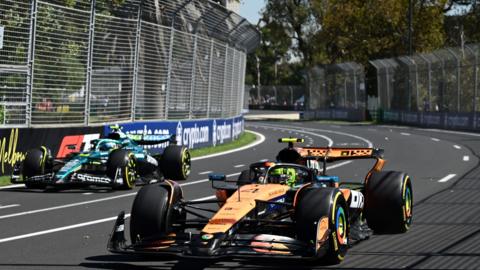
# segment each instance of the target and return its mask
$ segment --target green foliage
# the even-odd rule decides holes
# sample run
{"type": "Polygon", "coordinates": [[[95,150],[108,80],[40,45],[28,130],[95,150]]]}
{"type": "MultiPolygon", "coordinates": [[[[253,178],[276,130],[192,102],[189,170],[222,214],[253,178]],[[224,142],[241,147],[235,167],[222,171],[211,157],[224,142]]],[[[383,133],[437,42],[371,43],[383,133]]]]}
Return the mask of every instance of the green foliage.
{"type": "MultiPolygon", "coordinates": [[[[249,65],[247,70],[249,82],[256,84],[257,77],[256,56],[260,59],[261,84],[274,84],[287,81],[299,81],[300,78],[292,79],[293,74],[299,74],[306,68],[316,65],[355,61],[367,66],[370,59],[394,57],[408,54],[408,14],[409,0],[268,0],[261,20],[258,26],[263,38],[262,43],[253,56],[249,57],[249,65]]],[[[443,0],[435,1],[413,0],[413,42],[415,52],[427,52],[444,46],[446,37],[444,27],[445,13],[452,5],[470,1],[443,0]]],[[[480,12],[472,12],[464,21],[469,21],[469,27],[464,27],[470,36],[480,38],[478,27],[480,20],[480,12]]],[[[473,10],[480,9],[475,4],[473,10]]]]}

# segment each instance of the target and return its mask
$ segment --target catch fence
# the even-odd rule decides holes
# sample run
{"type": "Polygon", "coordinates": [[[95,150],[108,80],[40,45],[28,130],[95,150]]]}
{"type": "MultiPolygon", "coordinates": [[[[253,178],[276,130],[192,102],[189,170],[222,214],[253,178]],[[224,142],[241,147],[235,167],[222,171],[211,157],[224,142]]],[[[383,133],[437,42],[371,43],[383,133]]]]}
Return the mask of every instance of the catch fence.
{"type": "Polygon", "coordinates": [[[77,0],[69,7],[62,0],[2,0],[0,4],[0,31],[3,30],[3,42],[0,46],[0,126],[27,126],[92,125],[121,122],[180,119],[198,119],[235,116],[240,114],[243,102],[246,55],[258,45],[260,37],[254,26],[238,15],[213,2],[204,0],[125,0],[116,6],[114,1],[77,0]]]}

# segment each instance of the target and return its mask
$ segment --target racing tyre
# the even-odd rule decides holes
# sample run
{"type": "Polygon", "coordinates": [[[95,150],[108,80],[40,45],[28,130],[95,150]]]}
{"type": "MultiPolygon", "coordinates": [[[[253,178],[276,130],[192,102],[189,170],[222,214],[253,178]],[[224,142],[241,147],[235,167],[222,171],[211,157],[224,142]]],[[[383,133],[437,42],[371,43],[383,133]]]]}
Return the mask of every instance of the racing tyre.
{"type": "Polygon", "coordinates": [[[376,233],[402,233],[408,231],[412,223],[413,203],[413,197],[411,181],[408,175],[402,172],[388,171],[383,172],[373,172],[367,182],[365,189],[365,205],[364,212],[368,225],[376,233]]]}
{"type": "Polygon", "coordinates": [[[182,193],[179,186],[164,182],[162,183],[152,184],[144,186],[141,188],[136,196],[131,210],[130,231],[130,237],[133,244],[151,236],[165,234],[169,233],[173,231],[179,231],[172,227],[178,220],[185,220],[186,216],[186,212],[180,212],[180,210],[174,209],[173,205],[181,199],[182,193]],[[170,197],[172,199],[172,203],[170,206],[170,197]],[[172,198],[170,196],[173,191],[172,198]]]}
{"type": "Polygon", "coordinates": [[[190,173],[191,167],[191,159],[190,154],[187,148],[181,146],[175,145],[169,145],[164,151],[160,162],[160,166],[163,174],[165,178],[169,179],[178,180],[186,180],[190,173]]]}
{"type": "MultiPolygon", "coordinates": [[[[45,147],[40,147],[42,148],[37,148],[29,150],[26,155],[24,162],[23,160],[23,165],[22,174],[25,180],[34,176],[41,175],[45,174],[48,170],[50,166],[49,166],[51,162],[51,158],[49,154],[49,149],[45,147]]],[[[25,181],[26,188],[33,189],[42,189],[46,187],[46,184],[32,181],[25,181]]]]}
{"type": "Polygon", "coordinates": [[[136,179],[136,174],[135,167],[136,163],[134,154],[123,149],[116,149],[111,152],[107,161],[107,176],[114,181],[113,187],[119,189],[131,189],[134,187],[136,179]],[[119,177],[122,179],[122,183],[119,186],[116,181],[119,177]]]}
{"type": "Polygon", "coordinates": [[[334,188],[310,188],[300,191],[295,208],[296,231],[298,239],[307,243],[315,243],[315,259],[322,259],[331,264],[337,264],[344,260],[348,247],[348,237],[349,231],[348,216],[348,209],[342,192],[334,188]]]}

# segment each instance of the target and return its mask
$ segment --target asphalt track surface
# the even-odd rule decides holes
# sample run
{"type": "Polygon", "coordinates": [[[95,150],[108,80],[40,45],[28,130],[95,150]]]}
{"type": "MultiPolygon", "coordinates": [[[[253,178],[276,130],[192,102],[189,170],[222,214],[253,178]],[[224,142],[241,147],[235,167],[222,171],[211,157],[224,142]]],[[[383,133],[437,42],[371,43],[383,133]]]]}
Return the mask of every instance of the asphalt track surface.
{"type": "MultiPolygon", "coordinates": [[[[107,252],[106,244],[114,222],[114,218],[120,210],[130,211],[136,189],[132,191],[111,191],[107,189],[73,190],[57,192],[27,190],[22,187],[0,189],[0,269],[325,269],[480,269],[480,172],[478,158],[480,154],[480,134],[472,134],[410,128],[356,124],[323,124],[315,122],[247,122],[246,127],[265,136],[264,142],[252,148],[230,154],[194,161],[190,179],[182,183],[187,199],[208,198],[214,194],[206,178],[209,171],[225,173],[233,178],[250,163],[265,159],[272,160],[283,146],[276,141],[280,137],[300,137],[305,139],[305,145],[318,146],[348,146],[365,147],[371,145],[385,149],[387,163],[385,170],[405,171],[412,177],[414,192],[414,221],[411,230],[407,234],[391,235],[375,235],[351,248],[344,262],[335,266],[314,265],[299,261],[269,260],[221,260],[217,261],[195,260],[155,260],[132,256],[115,255],[107,252]]],[[[329,170],[329,174],[339,175],[343,179],[349,181],[362,181],[372,162],[363,160],[332,164],[338,166],[329,170]]]]}

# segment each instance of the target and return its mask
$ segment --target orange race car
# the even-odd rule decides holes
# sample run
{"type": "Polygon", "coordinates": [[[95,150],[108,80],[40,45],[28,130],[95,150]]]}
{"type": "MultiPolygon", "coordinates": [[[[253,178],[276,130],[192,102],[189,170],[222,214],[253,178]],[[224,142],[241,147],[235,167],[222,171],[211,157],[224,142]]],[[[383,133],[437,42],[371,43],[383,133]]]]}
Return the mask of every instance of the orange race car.
{"type": "Polygon", "coordinates": [[[180,186],[171,180],[145,186],[138,192],[131,211],[130,230],[131,245],[127,243],[124,233],[125,213],[118,216],[107,248],[113,253],[158,254],[171,254],[183,257],[202,257],[213,258],[233,256],[270,256],[286,258],[298,258],[321,259],[331,263],[338,263],[343,260],[349,246],[355,242],[369,237],[373,231],[380,233],[398,233],[408,231],[412,221],[412,187],[410,178],[403,172],[381,171],[384,164],[381,149],[364,148],[294,147],[294,143],[303,140],[292,138],[279,140],[290,144],[280,152],[275,162],[263,162],[252,164],[250,170],[244,171],[236,182],[227,181],[225,175],[209,175],[218,199],[199,201],[188,201],[184,199],[180,186]],[[375,164],[361,183],[350,183],[340,182],[338,177],[326,174],[326,163],[350,159],[375,159],[375,164]],[[218,205],[219,209],[212,207],[218,205]]]}

